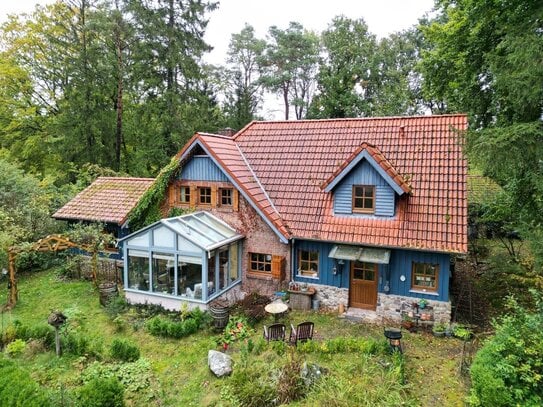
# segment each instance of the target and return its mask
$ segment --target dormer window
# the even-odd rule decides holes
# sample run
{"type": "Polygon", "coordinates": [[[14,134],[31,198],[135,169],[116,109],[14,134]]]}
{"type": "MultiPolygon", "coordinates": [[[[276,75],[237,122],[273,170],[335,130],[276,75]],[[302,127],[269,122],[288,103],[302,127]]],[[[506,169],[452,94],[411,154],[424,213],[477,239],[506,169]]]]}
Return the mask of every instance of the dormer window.
{"type": "Polygon", "coordinates": [[[372,214],[375,210],[375,187],[366,185],[353,185],[353,189],[352,210],[355,213],[367,213],[372,214]]]}

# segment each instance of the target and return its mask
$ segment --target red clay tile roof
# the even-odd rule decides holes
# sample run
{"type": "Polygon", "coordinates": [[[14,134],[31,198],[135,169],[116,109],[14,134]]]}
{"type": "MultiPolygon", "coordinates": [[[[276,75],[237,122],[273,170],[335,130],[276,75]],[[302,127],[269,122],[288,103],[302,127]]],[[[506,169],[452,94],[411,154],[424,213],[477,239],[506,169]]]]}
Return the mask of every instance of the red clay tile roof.
{"type": "Polygon", "coordinates": [[[82,220],[114,223],[121,225],[125,222],[130,211],[137,203],[144,193],[151,185],[155,180],[151,178],[99,177],[90,185],[55,213],[53,217],[57,219],[74,220],[82,220]]]}
{"type": "Polygon", "coordinates": [[[187,144],[177,156],[180,157],[191,147],[196,139],[201,142],[211,155],[230,176],[250,200],[286,239],[290,237],[290,232],[286,227],[279,213],[272,202],[238,146],[231,137],[219,135],[215,135],[203,133],[197,133],[187,144]]]}
{"type": "Polygon", "coordinates": [[[412,190],[407,182],[388,161],[376,147],[365,142],[364,142],[350,155],[324,183],[321,187],[324,190],[337,178],[348,165],[364,151],[366,150],[375,161],[405,193],[409,193],[412,190]]]}
{"type": "Polygon", "coordinates": [[[253,122],[238,133],[231,142],[209,136],[216,143],[206,142],[214,153],[245,186],[249,192],[265,193],[280,215],[280,219],[290,233],[288,237],[381,246],[421,249],[448,252],[467,252],[466,162],[462,152],[462,132],[468,128],[466,115],[435,116],[292,121],[276,122],[253,122]],[[376,146],[396,173],[412,188],[413,195],[404,194],[398,201],[396,216],[389,219],[333,215],[333,195],[319,188],[364,144],[376,146]],[[240,158],[241,153],[263,188],[256,187],[247,167],[240,158]],[[224,151],[225,144],[229,144],[229,149],[224,151]],[[232,162],[225,159],[231,156],[232,162]]]}

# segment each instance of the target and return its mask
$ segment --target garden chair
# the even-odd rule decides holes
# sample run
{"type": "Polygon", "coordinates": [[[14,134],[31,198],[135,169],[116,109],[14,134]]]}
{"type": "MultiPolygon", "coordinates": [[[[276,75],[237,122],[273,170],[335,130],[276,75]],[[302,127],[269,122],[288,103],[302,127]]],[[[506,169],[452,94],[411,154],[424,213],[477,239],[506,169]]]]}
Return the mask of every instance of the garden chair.
{"type": "Polygon", "coordinates": [[[291,329],[289,341],[292,345],[297,345],[297,341],[304,342],[312,339],[313,335],[314,327],[314,322],[303,322],[294,327],[291,323],[291,329]]]}
{"type": "Polygon", "coordinates": [[[264,325],[264,337],[268,342],[271,341],[277,340],[284,341],[285,337],[286,328],[284,324],[273,324],[269,326],[264,325]]]}

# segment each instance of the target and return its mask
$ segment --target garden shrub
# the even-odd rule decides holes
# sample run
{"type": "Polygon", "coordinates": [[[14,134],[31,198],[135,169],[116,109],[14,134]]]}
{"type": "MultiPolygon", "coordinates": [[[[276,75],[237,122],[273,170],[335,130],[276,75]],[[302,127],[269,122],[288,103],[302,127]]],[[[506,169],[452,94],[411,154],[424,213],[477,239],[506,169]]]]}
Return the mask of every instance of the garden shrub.
{"type": "Polygon", "coordinates": [[[269,297],[253,292],[248,295],[243,299],[237,302],[233,307],[233,311],[245,317],[248,321],[253,326],[259,322],[263,319],[268,315],[265,310],[264,307],[272,301],[269,297]]]}
{"type": "Polygon", "coordinates": [[[54,329],[46,323],[29,326],[23,325],[17,321],[15,325],[16,338],[22,339],[26,341],[34,340],[38,340],[42,341],[44,345],[48,348],[54,347],[55,339],[54,329]]]}
{"type": "Polygon", "coordinates": [[[277,381],[277,388],[279,405],[286,404],[300,399],[304,397],[307,389],[302,374],[302,364],[300,360],[293,351],[289,353],[288,360],[280,370],[277,381]]]}
{"type": "Polygon", "coordinates": [[[3,333],[1,340],[2,344],[5,345],[17,339],[23,340],[27,342],[34,340],[39,340],[48,348],[54,347],[54,329],[45,323],[30,326],[24,325],[18,320],[14,320],[11,324],[6,327],[3,333]]]}
{"type": "Polygon", "coordinates": [[[338,337],[320,342],[314,341],[309,341],[302,343],[297,346],[298,351],[302,353],[321,353],[326,354],[347,353],[374,354],[381,354],[386,352],[388,344],[383,340],[378,340],[371,338],[338,337]]]}
{"type": "Polygon", "coordinates": [[[26,342],[21,339],[17,339],[12,342],[11,342],[7,345],[5,350],[6,354],[10,356],[11,357],[15,357],[21,354],[22,354],[26,347],[26,342]]]}
{"type": "Polygon", "coordinates": [[[235,369],[228,383],[221,392],[221,398],[235,405],[247,407],[262,407],[275,406],[278,395],[277,391],[276,384],[271,378],[273,372],[269,364],[256,363],[241,369],[235,369]]]}
{"type": "Polygon", "coordinates": [[[0,359],[0,405],[8,407],[12,406],[39,407],[47,407],[52,405],[47,391],[39,386],[30,376],[25,370],[19,368],[14,362],[4,359],[0,359]]]}
{"type": "Polygon", "coordinates": [[[91,380],[79,389],[78,394],[78,405],[82,407],[121,407],[125,405],[124,400],[124,389],[121,383],[115,378],[97,378],[91,380]]]}
{"type": "Polygon", "coordinates": [[[140,358],[140,350],[136,345],[132,344],[126,340],[122,339],[114,339],[111,345],[111,358],[127,362],[131,362],[135,361],[140,358]]]}
{"type": "Polygon", "coordinates": [[[204,326],[205,322],[204,313],[198,309],[196,309],[186,315],[186,319],[178,321],[173,320],[167,316],[157,315],[151,318],[146,324],[147,329],[152,335],[165,337],[169,337],[178,339],[192,334],[196,332],[204,326]]]}
{"type": "Polygon", "coordinates": [[[231,405],[246,406],[270,406],[285,405],[305,397],[308,388],[302,376],[303,363],[296,355],[293,348],[287,358],[280,361],[278,366],[262,361],[255,361],[236,368],[226,385],[221,390],[221,400],[228,401],[231,405]]]}
{"type": "Polygon", "coordinates": [[[420,402],[409,398],[407,393],[408,385],[404,384],[402,360],[403,356],[396,352],[394,354],[380,357],[378,362],[373,355],[363,355],[352,362],[348,362],[332,374],[323,375],[319,380],[309,387],[306,396],[307,400],[319,400],[319,405],[326,406],[411,406],[420,405],[420,402]]]}
{"type": "Polygon", "coordinates": [[[274,341],[270,343],[272,348],[278,356],[280,356],[284,355],[286,351],[288,346],[289,346],[286,342],[282,341],[274,341]]]}
{"type": "Polygon", "coordinates": [[[228,322],[223,332],[216,340],[217,345],[227,349],[229,345],[237,341],[245,339],[249,337],[252,330],[250,329],[246,318],[242,317],[231,317],[228,322]]]}
{"type": "Polygon", "coordinates": [[[81,377],[83,383],[87,383],[92,380],[99,378],[116,378],[124,387],[126,392],[137,393],[143,390],[152,392],[151,385],[152,373],[150,363],[145,359],[141,358],[136,361],[129,363],[122,363],[106,364],[96,361],[92,363],[82,372],[81,377]]]}
{"type": "Polygon", "coordinates": [[[65,331],[61,336],[61,347],[64,353],[69,353],[74,355],[81,356],[87,354],[90,348],[90,341],[88,337],[84,334],[80,332],[72,331],[65,331]]]}
{"type": "Polygon", "coordinates": [[[536,310],[531,312],[521,306],[512,297],[508,301],[510,312],[493,324],[496,330],[495,335],[488,340],[476,355],[470,370],[472,384],[469,402],[476,406],[508,406],[512,405],[533,406],[543,405],[543,343],[540,336],[543,331],[543,302],[540,294],[532,293],[536,300],[536,310]]]}
{"type": "Polygon", "coordinates": [[[105,311],[112,320],[113,320],[126,311],[128,307],[128,303],[124,297],[120,295],[112,298],[108,301],[105,307],[105,311]]]}
{"type": "Polygon", "coordinates": [[[24,352],[25,357],[29,359],[33,358],[37,355],[43,353],[47,351],[47,348],[44,343],[43,340],[39,339],[33,339],[28,342],[27,343],[24,352]]]}

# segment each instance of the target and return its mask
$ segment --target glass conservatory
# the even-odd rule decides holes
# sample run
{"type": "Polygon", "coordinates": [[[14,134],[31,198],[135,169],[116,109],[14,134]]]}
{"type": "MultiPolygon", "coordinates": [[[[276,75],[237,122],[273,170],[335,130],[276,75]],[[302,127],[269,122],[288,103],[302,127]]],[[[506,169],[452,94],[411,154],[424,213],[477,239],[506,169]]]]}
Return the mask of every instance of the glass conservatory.
{"type": "Polygon", "coordinates": [[[124,286],[127,298],[133,302],[147,301],[152,302],[151,298],[162,297],[168,299],[175,299],[198,303],[207,303],[233,287],[240,282],[241,272],[241,247],[243,236],[220,219],[206,212],[198,212],[177,217],[164,219],[119,240],[123,247],[124,269],[124,286]]]}

